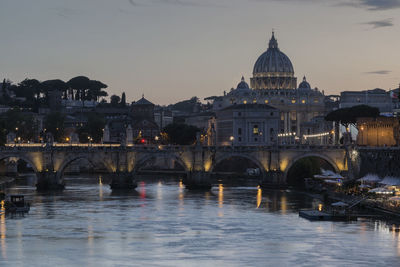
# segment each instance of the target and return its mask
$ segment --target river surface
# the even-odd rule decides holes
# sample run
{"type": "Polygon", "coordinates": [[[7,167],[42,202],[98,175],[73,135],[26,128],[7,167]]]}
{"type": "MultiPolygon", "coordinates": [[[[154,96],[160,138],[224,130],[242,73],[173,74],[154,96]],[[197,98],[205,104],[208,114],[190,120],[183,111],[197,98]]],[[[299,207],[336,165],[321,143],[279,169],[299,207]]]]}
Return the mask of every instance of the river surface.
{"type": "Polygon", "coordinates": [[[240,187],[223,184],[214,186],[210,192],[188,192],[177,179],[143,178],[137,189],[130,193],[116,194],[111,192],[108,185],[97,177],[66,178],[67,186],[65,192],[49,195],[37,193],[32,185],[17,185],[7,191],[11,193],[23,193],[31,204],[31,211],[23,216],[0,215],[0,266],[7,266],[351,266],[400,266],[400,232],[391,231],[392,226],[378,220],[360,219],[356,222],[311,222],[298,216],[298,209],[317,207],[319,202],[299,193],[286,190],[260,190],[254,184],[240,187]]]}

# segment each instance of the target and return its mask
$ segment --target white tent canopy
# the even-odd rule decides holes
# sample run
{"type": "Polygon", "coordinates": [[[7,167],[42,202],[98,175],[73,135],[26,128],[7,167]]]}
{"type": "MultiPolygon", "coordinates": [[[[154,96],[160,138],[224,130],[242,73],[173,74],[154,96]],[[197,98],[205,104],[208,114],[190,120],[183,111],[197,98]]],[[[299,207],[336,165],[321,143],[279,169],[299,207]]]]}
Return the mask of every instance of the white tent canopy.
{"type": "Polygon", "coordinates": [[[369,174],[371,173],[368,174],[365,176],[359,179],[358,180],[358,181],[365,182],[378,182],[382,180],[376,175],[374,174],[369,174]]]}
{"type": "Polygon", "coordinates": [[[332,171],[328,170],[321,169],[321,174],[319,175],[314,175],[314,178],[327,179],[343,179],[343,176],[332,171]]]}
{"type": "Polygon", "coordinates": [[[400,184],[400,178],[396,177],[388,176],[386,176],[380,183],[384,185],[395,186],[399,186],[400,184]]]}

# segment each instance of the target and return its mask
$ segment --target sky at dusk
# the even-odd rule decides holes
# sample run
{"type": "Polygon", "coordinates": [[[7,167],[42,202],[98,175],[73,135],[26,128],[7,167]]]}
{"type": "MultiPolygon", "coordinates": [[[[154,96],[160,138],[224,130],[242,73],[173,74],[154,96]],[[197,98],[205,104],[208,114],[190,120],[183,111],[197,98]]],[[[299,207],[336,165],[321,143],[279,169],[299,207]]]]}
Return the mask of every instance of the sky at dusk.
{"type": "Polygon", "coordinates": [[[121,94],[124,90],[129,101],[138,100],[144,92],[146,98],[156,104],[169,104],[195,96],[202,98],[215,95],[221,95],[239,82],[242,75],[249,81],[255,61],[266,49],[273,28],[280,48],[292,61],[299,82],[305,74],[312,87],[316,87],[328,94],[336,94],[344,90],[360,90],[378,88],[397,88],[400,82],[400,0],[0,0],[0,78],[8,78],[16,83],[28,77],[43,80],[60,78],[66,81],[75,76],[84,75],[108,84],[108,94],[121,94]]]}

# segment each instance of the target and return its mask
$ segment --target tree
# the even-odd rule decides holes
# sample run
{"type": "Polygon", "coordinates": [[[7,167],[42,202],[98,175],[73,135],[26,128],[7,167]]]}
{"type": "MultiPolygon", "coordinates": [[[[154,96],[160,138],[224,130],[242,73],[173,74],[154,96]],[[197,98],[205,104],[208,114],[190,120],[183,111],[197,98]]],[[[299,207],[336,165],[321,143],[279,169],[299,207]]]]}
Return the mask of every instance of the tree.
{"type": "Polygon", "coordinates": [[[120,97],[116,95],[112,95],[110,98],[111,105],[115,107],[119,105],[118,104],[120,103],[120,97]]]}
{"type": "Polygon", "coordinates": [[[45,126],[46,132],[50,132],[53,136],[55,141],[57,142],[61,142],[63,141],[64,133],[64,127],[65,115],[59,112],[54,112],[46,116],[45,121],[45,126]]]}
{"type": "Polygon", "coordinates": [[[168,139],[169,143],[180,145],[189,145],[193,144],[196,140],[196,133],[200,131],[200,129],[194,126],[185,124],[173,123],[174,124],[170,124],[164,128],[164,132],[168,135],[168,139]]]}
{"type": "Polygon", "coordinates": [[[121,104],[124,108],[126,105],[126,96],[124,91],[122,94],[121,100],[121,104]]]}
{"type": "Polygon", "coordinates": [[[108,95],[107,92],[101,90],[108,87],[107,85],[99,81],[95,80],[90,80],[88,86],[88,92],[86,98],[86,100],[93,100],[98,101],[99,97],[102,96],[106,96],[108,95]]]}
{"type": "Polygon", "coordinates": [[[72,95],[74,95],[74,89],[75,91],[75,100],[78,100],[85,101],[86,89],[90,88],[91,84],[90,83],[90,79],[84,76],[78,76],[71,79],[67,82],[68,87],[71,89],[72,89],[72,95]]]}
{"type": "Polygon", "coordinates": [[[80,141],[80,142],[84,143],[88,142],[89,138],[91,138],[95,143],[99,143],[101,140],[103,136],[103,130],[106,124],[106,120],[105,119],[101,114],[95,113],[89,113],[87,117],[88,121],[86,125],[85,126],[78,129],[78,133],[80,141]]]}
{"type": "Polygon", "coordinates": [[[355,125],[357,118],[366,117],[375,117],[379,116],[379,109],[374,107],[371,107],[367,105],[357,105],[359,106],[355,106],[348,108],[343,108],[335,110],[329,113],[325,118],[325,120],[330,121],[332,121],[340,123],[347,128],[350,124],[351,124],[355,125]]]}
{"type": "Polygon", "coordinates": [[[36,125],[32,115],[21,112],[19,108],[15,109],[11,109],[5,113],[1,115],[0,120],[0,128],[1,130],[0,135],[1,135],[0,139],[4,142],[7,134],[11,132],[15,132],[18,137],[23,141],[33,141],[35,136],[36,125]]]}
{"type": "Polygon", "coordinates": [[[68,85],[63,81],[59,79],[55,79],[53,80],[47,80],[41,83],[42,89],[45,95],[45,102],[48,106],[49,102],[49,92],[54,90],[58,90],[66,94],[67,88],[68,90],[68,85]]]}

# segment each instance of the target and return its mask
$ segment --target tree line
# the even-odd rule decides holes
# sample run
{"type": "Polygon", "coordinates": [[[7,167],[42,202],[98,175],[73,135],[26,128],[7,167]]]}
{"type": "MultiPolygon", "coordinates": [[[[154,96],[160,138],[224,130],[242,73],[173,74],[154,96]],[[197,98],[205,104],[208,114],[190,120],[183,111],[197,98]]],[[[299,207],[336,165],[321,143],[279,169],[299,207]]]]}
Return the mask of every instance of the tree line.
{"type": "Polygon", "coordinates": [[[28,78],[22,81],[17,84],[13,84],[9,81],[3,80],[2,89],[3,94],[0,98],[0,103],[10,105],[17,104],[20,106],[31,108],[36,108],[49,105],[49,92],[57,90],[62,93],[62,99],[67,99],[83,101],[98,101],[99,98],[108,96],[108,92],[104,91],[108,86],[100,81],[90,79],[84,76],[77,76],[66,82],[60,79],[56,79],[43,81],[28,78]],[[13,92],[17,98],[22,98],[26,99],[22,103],[17,100],[13,100],[18,103],[14,103],[10,96],[6,92],[7,90],[13,92]]]}

